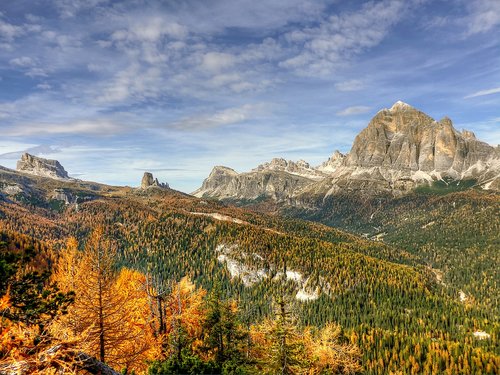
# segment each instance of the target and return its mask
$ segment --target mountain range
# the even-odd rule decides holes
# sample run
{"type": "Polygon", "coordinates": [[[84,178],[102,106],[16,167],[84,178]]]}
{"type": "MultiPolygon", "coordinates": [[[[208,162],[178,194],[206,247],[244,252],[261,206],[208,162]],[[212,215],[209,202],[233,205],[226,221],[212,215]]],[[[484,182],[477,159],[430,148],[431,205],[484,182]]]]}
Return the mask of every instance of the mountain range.
{"type": "Polygon", "coordinates": [[[395,196],[403,195],[423,186],[432,186],[436,183],[452,184],[500,191],[500,147],[493,147],[477,139],[471,131],[457,131],[448,117],[438,121],[406,103],[398,101],[391,108],[380,110],[356,137],[349,153],[344,155],[337,150],[326,162],[314,168],[302,160],[295,162],[277,158],[268,163],[263,164],[249,172],[239,173],[228,167],[216,166],[199,189],[192,193],[198,197],[208,197],[229,200],[253,200],[270,199],[276,202],[298,204],[310,196],[325,197],[349,191],[355,191],[370,195],[389,193],[395,196]]]}
{"type": "Polygon", "coordinates": [[[146,171],[137,188],[101,184],[72,178],[59,162],[27,154],[22,155],[16,170],[0,167],[0,234],[26,236],[27,241],[41,241],[49,261],[65,250],[67,238],[74,237],[84,245],[95,226],[103,226],[118,248],[116,264],[149,273],[169,282],[187,276],[209,291],[218,280],[226,296],[239,299],[242,314],[249,324],[271,314],[273,299],[284,290],[301,324],[319,326],[331,320],[343,325],[348,339],[362,348],[365,374],[408,373],[440,373],[431,369],[438,363],[443,373],[498,373],[500,358],[498,354],[500,287],[500,241],[499,149],[477,140],[471,132],[454,130],[449,118],[437,121],[400,101],[389,109],[380,111],[356,138],[349,154],[336,152],[325,162],[315,167],[304,161],[272,160],[247,173],[238,173],[228,167],[216,167],[194,196],[175,191],[146,171]]]}

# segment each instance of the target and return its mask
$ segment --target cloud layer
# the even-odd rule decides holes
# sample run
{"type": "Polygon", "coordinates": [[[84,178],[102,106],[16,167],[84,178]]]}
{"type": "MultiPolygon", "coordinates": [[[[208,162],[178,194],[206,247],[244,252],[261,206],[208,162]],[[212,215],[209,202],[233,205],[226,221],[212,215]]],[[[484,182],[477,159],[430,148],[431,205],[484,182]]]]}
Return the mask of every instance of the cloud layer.
{"type": "Polygon", "coordinates": [[[128,0],[117,2],[106,0],[57,0],[46,2],[19,1],[0,4],[0,133],[0,164],[13,167],[13,157],[26,148],[39,153],[51,153],[67,164],[68,169],[92,179],[112,183],[137,184],[140,169],[154,168],[174,187],[187,191],[194,191],[213,164],[226,164],[242,171],[275,156],[309,159],[313,164],[322,161],[337,147],[346,152],[355,135],[379,108],[391,106],[396,100],[405,100],[436,117],[447,115],[460,124],[480,127],[485,135],[484,124],[498,124],[490,120],[498,117],[498,83],[500,79],[499,2],[494,0],[454,1],[452,5],[424,0],[392,0],[349,2],[322,0],[271,0],[264,2],[245,0],[182,1],[128,0]]]}

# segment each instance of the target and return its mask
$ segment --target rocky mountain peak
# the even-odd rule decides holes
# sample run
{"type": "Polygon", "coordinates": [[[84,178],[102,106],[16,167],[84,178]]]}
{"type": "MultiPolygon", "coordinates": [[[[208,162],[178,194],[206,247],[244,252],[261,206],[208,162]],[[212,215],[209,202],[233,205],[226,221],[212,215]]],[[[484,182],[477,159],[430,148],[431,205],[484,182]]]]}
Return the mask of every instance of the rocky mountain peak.
{"type": "Polygon", "coordinates": [[[238,173],[233,169],[228,167],[222,166],[214,166],[210,174],[210,177],[214,177],[227,175],[231,176],[232,175],[238,175],[238,173]]]}
{"type": "Polygon", "coordinates": [[[252,170],[252,172],[279,171],[280,171],[313,179],[323,178],[324,176],[321,172],[316,169],[311,167],[309,163],[303,160],[300,160],[296,162],[289,160],[288,161],[282,158],[275,158],[268,162],[260,165],[252,170]]]}
{"type": "Polygon", "coordinates": [[[317,169],[323,172],[328,173],[334,172],[337,168],[341,166],[346,156],[339,151],[340,150],[335,150],[333,154],[328,160],[317,167],[317,169]]]}
{"type": "Polygon", "coordinates": [[[389,110],[392,111],[411,110],[415,110],[415,108],[408,104],[402,101],[398,100],[399,101],[395,102],[389,110]]]}
{"type": "Polygon", "coordinates": [[[215,197],[223,199],[253,199],[264,196],[277,200],[295,199],[302,196],[322,194],[326,196],[339,192],[357,190],[374,193],[382,192],[391,192],[396,195],[409,191],[420,185],[431,184],[437,180],[475,180],[475,186],[481,186],[486,189],[498,190],[500,185],[500,150],[478,140],[472,132],[465,130],[460,132],[455,129],[450,118],[445,117],[438,121],[421,111],[399,100],[390,108],[379,111],[356,137],[349,153],[345,155],[337,151],[324,163],[315,168],[304,161],[293,162],[280,158],[276,158],[267,163],[262,164],[248,173],[239,174],[227,167],[216,176],[215,169],[200,189],[195,192],[198,196],[215,197]]]}
{"type": "Polygon", "coordinates": [[[475,139],[476,139],[475,133],[471,131],[463,129],[461,133],[464,138],[475,139]]]}
{"type": "Polygon", "coordinates": [[[149,172],[145,172],[142,179],[141,184],[141,188],[144,189],[151,187],[169,188],[169,185],[166,183],[160,183],[157,178],[154,178],[153,174],[149,172]]]}
{"type": "Polygon", "coordinates": [[[16,170],[20,172],[27,173],[34,175],[45,177],[60,179],[69,179],[69,175],[61,164],[56,160],[46,159],[35,156],[28,153],[24,153],[21,158],[17,163],[16,170]]]}
{"type": "Polygon", "coordinates": [[[346,161],[346,166],[367,168],[378,167],[400,171],[409,171],[438,172],[456,178],[464,172],[479,160],[487,158],[492,152],[492,147],[475,139],[470,133],[461,133],[455,130],[451,119],[445,117],[437,122],[426,114],[404,103],[397,102],[389,111],[379,112],[370,122],[368,126],[356,138],[346,161]]]}

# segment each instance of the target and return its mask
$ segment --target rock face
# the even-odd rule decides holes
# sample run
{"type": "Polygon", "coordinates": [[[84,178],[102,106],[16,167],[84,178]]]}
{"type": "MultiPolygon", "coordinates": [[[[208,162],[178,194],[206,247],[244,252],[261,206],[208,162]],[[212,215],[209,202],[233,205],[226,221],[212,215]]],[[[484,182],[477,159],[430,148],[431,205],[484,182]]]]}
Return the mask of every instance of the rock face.
{"type": "Polygon", "coordinates": [[[317,167],[317,171],[318,170],[324,173],[330,173],[334,172],[337,168],[341,166],[346,156],[339,151],[337,149],[333,154],[328,160],[317,167]]]}
{"type": "Polygon", "coordinates": [[[397,102],[389,109],[385,109],[377,113],[366,128],[357,136],[344,165],[352,167],[379,167],[391,169],[441,173],[450,177],[457,178],[480,160],[486,160],[493,152],[493,148],[485,143],[477,140],[472,132],[467,131],[459,132],[454,129],[451,120],[446,117],[437,122],[430,117],[405,103],[397,102]]]}
{"type": "Polygon", "coordinates": [[[397,195],[403,194],[420,185],[429,184],[437,180],[451,181],[474,180],[476,185],[490,190],[500,190],[500,150],[476,139],[474,133],[466,130],[459,132],[454,128],[451,120],[446,117],[438,121],[405,103],[398,101],[390,108],[379,111],[369,123],[367,127],[358,134],[349,153],[345,155],[337,151],[325,162],[317,167],[312,167],[304,161],[294,162],[279,158],[261,165],[250,172],[239,174],[228,167],[216,167],[194,195],[201,197],[213,197],[221,199],[254,199],[264,196],[279,201],[300,201],[300,197],[315,195],[326,196],[345,191],[362,191],[368,193],[388,192],[397,195]]]}
{"type": "Polygon", "coordinates": [[[326,176],[322,172],[310,166],[307,162],[303,160],[299,160],[298,162],[288,161],[282,158],[274,158],[270,162],[259,165],[259,166],[251,171],[256,172],[279,171],[285,172],[307,178],[314,179],[322,179],[326,176]]]}
{"type": "Polygon", "coordinates": [[[34,175],[53,178],[58,179],[69,179],[68,174],[60,163],[56,160],[52,160],[40,158],[27,153],[24,153],[21,158],[17,163],[16,171],[27,173],[34,175]]]}
{"type": "Polygon", "coordinates": [[[145,172],[142,179],[141,184],[141,188],[144,189],[151,187],[169,188],[169,187],[168,183],[160,183],[157,178],[154,178],[152,173],[148,172],[145,172]]]}
{"type": "Polygon", "coordinates": [[[267,197],[279,201],[283,200],[291,196],[296,192],[309,185],[313,180],[303,176],[286,172],[281,169],[269,169],[266,167],[258,168],[250,172],[239,174],[232,169],[226,167],[216,166],[212,171],[201,187],[192,194],[198,197],[214,197],[220,199],[242,199],[255,200],[263,197],[267,197]]]}

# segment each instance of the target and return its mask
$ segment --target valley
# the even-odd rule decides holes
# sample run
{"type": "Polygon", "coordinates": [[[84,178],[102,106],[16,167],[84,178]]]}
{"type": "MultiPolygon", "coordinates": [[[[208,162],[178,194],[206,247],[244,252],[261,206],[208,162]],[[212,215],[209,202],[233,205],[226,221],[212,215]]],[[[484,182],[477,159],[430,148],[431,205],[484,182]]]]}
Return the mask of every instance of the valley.
{"type": "Polygon", "coordinates": [[[365,374],[376,374],[390,371],[440,368],[444,371],[495,373],[499,362],[498,239],[500,201],[497,192],[470,190],[444,194],[417,191],[397,198],[385,193],[372,196],[349,194],[331,196],[296,207],[261,200],[244,209],[216,201],[192,197],[157,184],[140,188],[116,187],[75,180],[46,178],[2,169],[3,198],[0,204],[0,227],[3,233],[25,234],[46,245],[55,257],[65,252],[67,238],[74,236],[83,244],[95,228],[101,225],[118,248],[116,264],[155,277],[167,285],[186,277],[209,292],[217,281],[225,298],[237,298],[242,316],[249,322],[256,323],[272,315],[274,302],[284,293],[300,325],[321,327],[333,321],[345,329],[345,340],[362,348],[362,361],[365,374]],[[284,215],[259,213],[259,205],[264,205],[284,215]]]}

